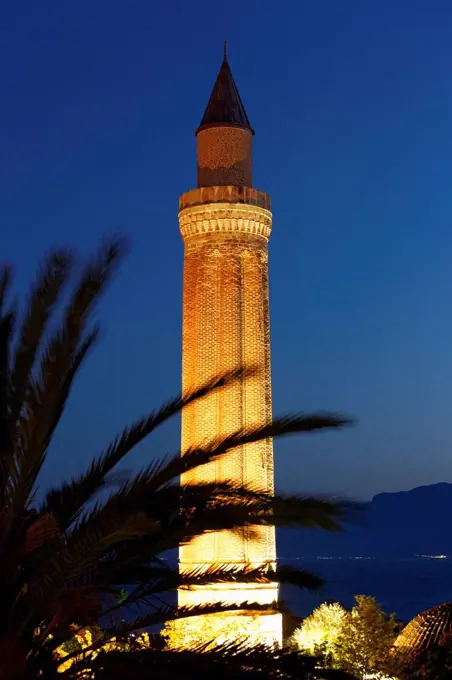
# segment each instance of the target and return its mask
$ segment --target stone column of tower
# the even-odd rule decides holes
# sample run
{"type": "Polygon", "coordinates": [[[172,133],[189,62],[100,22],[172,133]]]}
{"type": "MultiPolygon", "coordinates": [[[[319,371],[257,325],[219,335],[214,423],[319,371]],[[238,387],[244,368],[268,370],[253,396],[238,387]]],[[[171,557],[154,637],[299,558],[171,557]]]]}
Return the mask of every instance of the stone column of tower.
{"type": "MultiPolygon", "coordinates": [[[[252,187],[252,139],[254,134],[239,95],[225,54],[223,62],[197,133],[198,188],[184,193],[180,199],[179,223],[184,246],[183,321],[183,350],[182,387],[187,392],[212,378],[242,365],[259,367],[259,374],[233,385],[186,408],[182,416],[182,450],[253,425],[269,422],[271,417],[270,337],[268,278],[268,244],[272,223],[270,196],[252,187]]],[[[207,569],[214,565],[236,565],[243,567],[276,564],[275,527],[260,527],[252,530],[213,533],[199,538],[180,549],[180,570],[207,569]]],[[[274,479],[272,442],[268,440],[233,450],[219,460],[184,475],[182,483],[231,480],[273,493],[274,479]]],[[[193,622],[196,637],[202,628],[207,636],[227,639],[243,635],[269,642],[281,643],[282,631],[281,614],[244,613],[240,614],[203,617],[208,623],[193,622]]],[[[278,600],[278,584],[226,584],[178,591],[179,606],[218,602],[239,603],[246,601],[270,605],[278,600]]]]}

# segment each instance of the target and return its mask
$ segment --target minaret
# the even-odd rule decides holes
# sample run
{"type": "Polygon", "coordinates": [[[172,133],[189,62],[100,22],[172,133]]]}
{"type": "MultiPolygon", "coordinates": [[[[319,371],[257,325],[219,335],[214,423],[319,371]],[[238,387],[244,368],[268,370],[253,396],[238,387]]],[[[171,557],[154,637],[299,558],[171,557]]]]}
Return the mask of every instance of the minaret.
{"type": "MultiPolygon", "coordinates": [[[[259,373],[187,407],[182,414],[182,450],[234,432],[245,427],[271,421],[270,333],[268,281],[268,244],[272,223],[270,196],[252,187],[252,143],[254,135],[231,72],[225,49],[224,59],[197,134],[198,188],[184,193],[180,199],[179,223],[184,245],[183,319],[183,352],[182,385],[184,391],[189,391],[209,380],[241,365],[259,367],[259,373]]],[[[237,565],[244,568],[262,565],[275,566],[275,527],[260,527],[255,529],[208,534],[180,548],[180,570],[207,569],[213,565],[237,565]]],[[[271,439],[234,450],[221,459],[185,475],[182,482],[206,482],[231,480],[274,493],[273,449],[271,439]]],[[[282,621],[279,612],[203,616],[203,622],[186,619],[187,631],[192,630],[194,637],[225,639],[246,635],[260,641],[281,643],[282,621]]],[[[270,605],[278,600],[278,585],[271,584],[225,584],[179,591],[178,598],[180,606],[219,602],[238,603],[247,601],[270,605]]]]}

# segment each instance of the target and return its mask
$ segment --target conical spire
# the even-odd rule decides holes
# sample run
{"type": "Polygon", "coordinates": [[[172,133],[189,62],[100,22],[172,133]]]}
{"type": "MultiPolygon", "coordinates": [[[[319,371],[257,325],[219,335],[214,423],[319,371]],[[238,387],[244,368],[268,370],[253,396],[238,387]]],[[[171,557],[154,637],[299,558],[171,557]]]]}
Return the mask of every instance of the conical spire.
{"type": "Polygon", "coordinates": [[[213,125],[224,124],[248,129],[254,134],[234,80],[227,58],[226,43],[224,49],[224,58],[207,106],[196,134],[204,127],[213,125]]]}

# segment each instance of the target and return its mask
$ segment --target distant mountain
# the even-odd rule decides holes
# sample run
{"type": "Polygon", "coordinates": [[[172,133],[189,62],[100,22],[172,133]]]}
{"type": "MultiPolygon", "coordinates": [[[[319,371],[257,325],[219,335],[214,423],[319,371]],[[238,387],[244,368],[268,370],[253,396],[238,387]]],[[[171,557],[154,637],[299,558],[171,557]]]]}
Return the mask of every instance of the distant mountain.
{"type": "Polygon", "coordinates": [[[278,530],[278,554],[280,558],[313,557],[319,556],[410,557],[416,555],[452,555],[452,484],[440,483],[434,485],[419,487],[407,492],[377,494],[353,524],[340,534],[332,534],[322,531],[283,529],[278,530]]]}

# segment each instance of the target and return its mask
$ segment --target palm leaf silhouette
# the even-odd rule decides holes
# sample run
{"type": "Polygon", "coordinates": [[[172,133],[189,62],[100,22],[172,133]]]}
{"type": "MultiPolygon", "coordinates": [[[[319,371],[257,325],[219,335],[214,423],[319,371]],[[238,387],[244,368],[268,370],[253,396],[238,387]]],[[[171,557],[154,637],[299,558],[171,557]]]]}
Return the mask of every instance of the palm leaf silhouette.
{"type": "Polygon", "coordinates": [[[303,571],[269,565],[233,569],[223,566],[181,574],[163,559],[164,553],[205,533],[266,525],[290,525],[336,531],[347,521],[349,503],[285,495],[274,496],[229,482],[179,485],[180,474],[219,458],[235,447],[259,440],[345,426],[351,421],[337,414],[297,414],[278,418],[264,426],[247,429],[153,462],[121,483],[111,478],[117,465],[144,439],[193,401],[255,373],[253,367],[240,367],[225,375],[214,377],[190,393],[183,394],[124,428],[82,474],[48,489],[39,504],[34,499],[40,473],[78,373],[98,338],[99,330],[92,318],[96,304],[123,258],[125,246],[121,239],[112,239],[81,267],[72,251],[54,250],[44,260],[23,310],[7,304],[11,288],[11,269],[0,269],[0,504],[0,680],[53,679],[62,660],[57,653],[63,644],[74,648],[64,658],[72,662],[58,678],[86,678],[87,669],[98,678],[117,678],[134,673],[137,678],[158,677],[165,671],[183,677],[226,673],[241,676],[312,678],[344,677],[321,669],[320,662],[283,650],[248,649],[230,646],[221,650],[163,651],[152,646],[136,650],[131,633],[180,617],[191,617],[238,608],[258,611],[263,605],[245,601],[232,607],[218,604],[178,610],[171,601],[174,589],[225,582],[248,583],[278,582],[309,589],[321,587],[321,579],[303,571]],[[99,633],[82,654],[74,636],[96,629],[99,633]],[[114,639],[116,647],[106,652],[104,646],[114,639]]]}

